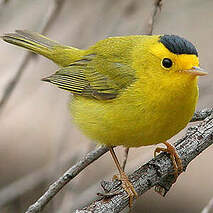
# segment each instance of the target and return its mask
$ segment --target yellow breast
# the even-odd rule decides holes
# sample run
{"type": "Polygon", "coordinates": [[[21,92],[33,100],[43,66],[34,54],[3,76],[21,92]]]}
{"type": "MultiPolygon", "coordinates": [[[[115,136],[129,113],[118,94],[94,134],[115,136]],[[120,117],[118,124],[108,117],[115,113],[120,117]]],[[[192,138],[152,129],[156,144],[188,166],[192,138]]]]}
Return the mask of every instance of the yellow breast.
{"type": "Polygon", "coordinates": [[[185,127],[193,115],[198,96],[197,78],[176,74],[178,75],[174,75],[159,78],[154,78],[148,81],[142,78],[124,92],[123,92],[121,96],[113,100],[103,101],[91,99],[79,96],[75,96],[71,102],[70,107],[71,113],[74,121],[86,135],[96,142],[108,145],[123,145],[127,147],[135,147],[160,143],[166,141],[185,127]],[[157,79],[158,81],[154,82],[157,79]]]}

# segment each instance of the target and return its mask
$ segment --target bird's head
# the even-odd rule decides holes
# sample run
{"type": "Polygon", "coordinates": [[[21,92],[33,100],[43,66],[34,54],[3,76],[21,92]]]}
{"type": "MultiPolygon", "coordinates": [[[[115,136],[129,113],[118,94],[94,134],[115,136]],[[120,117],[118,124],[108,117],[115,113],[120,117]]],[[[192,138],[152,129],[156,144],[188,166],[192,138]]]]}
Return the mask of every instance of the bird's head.
{"type": "Polygon", "coordinates": [[[158,73],[163,74],[168,74],[187,75],[193,77],[207,75],[207,73],[203,69],[199,67],[199,62],[198,53],[194,45],[190,42],[185,39],[175,35],[162,35],[160,36],[151,36],[145,43],[142,47],[147,52],[147,56],[139,62],[144,65],[147,64],[146,70],[149,70],[149,67],[153,67],[152,71],[158,73]]]}

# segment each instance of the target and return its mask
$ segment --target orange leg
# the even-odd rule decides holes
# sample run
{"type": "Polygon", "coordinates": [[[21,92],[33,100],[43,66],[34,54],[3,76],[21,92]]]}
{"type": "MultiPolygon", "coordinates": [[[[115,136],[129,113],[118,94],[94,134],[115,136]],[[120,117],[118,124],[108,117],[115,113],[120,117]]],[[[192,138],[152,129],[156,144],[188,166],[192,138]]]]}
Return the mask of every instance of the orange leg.
{"type": "Polygon", "coordinates": [[[171,143],[165,142],[163,143],[165,144],[167,148],[163,148],[157,147],[154,152],[154,157],[156,157],[156,154],[160,152],[166,152],[170,154],[170,157],[173,163],[174,167],[174,172],[175,170],[174,174],[175,178],[174,184],[176,182],[178,175],[182,173],[183,171],[183,167],[182,162],[177,153],[175,147],[170,144],[171,143]]]}
{"type": "Polygon", "coordinates": [[[109,149],[115,163],[117,167],[120,174],[120,177],[114,176],[113,179],[118,179],[122,181],[122,185],[124,189],[127,193],[129,196],[129,207],[131,208],[133,205],[133,199],[134,197],[138,198],[138,195],[134,188],[132,184],[129,180],[127,175],[125,173],[120,165],[120,164],[114,151],[112,147],[109,148],[109,149]]]}

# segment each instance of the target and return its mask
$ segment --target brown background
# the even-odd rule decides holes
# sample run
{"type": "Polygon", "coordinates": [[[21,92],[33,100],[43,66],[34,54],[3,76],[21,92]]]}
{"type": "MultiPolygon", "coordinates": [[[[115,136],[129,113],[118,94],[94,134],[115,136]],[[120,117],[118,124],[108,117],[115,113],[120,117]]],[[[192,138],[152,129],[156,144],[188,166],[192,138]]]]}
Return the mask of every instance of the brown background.
{"type": "MultiPolygon", "coordinates": [[[[83,155],[94,147],[93,143],[83,136],[72,124],[67,107],[69,96],[67,92],[40,81],[44,77],[55,71],[58,67],[42,57],[33,58],[27,67],[10,99],[0,115],[0,196],[3,188],[7,187],[10,183],[42,168],[52,162],[56,166],[52,167],[36,187],[29,186],[29,190],[5,206],[0,208],[0,212],[22,212],[43,193],[47,186],[83,155]]],[[[138,34],[146,33],[153,5],[153,0],[66,0],[60,13],[46,34],[51,38],[65,44],[82,48],[86,48],[95,42],[108,36],[138,34]]],[[[154,34],[175,34],[185,37],[196,45],[199,51],[201,66],[209,71],[209,76],[200,78],[200,97],[197,109],[212,107],[212,99],[213,87],[212,80],[213,74],[212,70],[213,64],[212,54],[213,44],[213,0],[164,0],[161,12],[157,17],[154,27],[154,34]]],[[[178,212],[200,212],[213,195],[212,166],[212,159],[213,151],[211,147],[190,164],[187,171],[181,176],[165,198],[161,197],[152,190],[148,192],[139,199],[134,208],[134,212],[178,212]]],[[[86,169],[55,198],[43,212],[71,212],[70,209],[85,205],[87,200],[92,200],[100,189],[98,183],[103,179],[110,179],[116,171],[110,156],[107,154],[86,169]]],[[[7,4],[0,6],[0,34],[7,32],[12,32],[16,29],[28,29],[39,32],[53,0],[10,0],[7,4]]],[[[0,41],[0,99],[4,91],[5,87],[16,72],[26,53],[22,50],[0,41]]],[[[127,171],[134,169],[152,157],[154,146],[131,149],[127,166],[127,171]]],[[[170,140],[170,142],[180,137],[184,131],[170,140]]],[[[122,149],[118,147],[120,159],[122,157],[122,149]]]]}

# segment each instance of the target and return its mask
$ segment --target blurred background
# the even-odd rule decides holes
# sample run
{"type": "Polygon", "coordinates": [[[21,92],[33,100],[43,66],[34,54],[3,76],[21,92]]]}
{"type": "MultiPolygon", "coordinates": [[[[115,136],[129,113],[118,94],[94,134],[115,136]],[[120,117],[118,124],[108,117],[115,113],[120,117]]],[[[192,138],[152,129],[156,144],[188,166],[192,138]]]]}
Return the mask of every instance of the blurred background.
{"type": "MultiPolygon", "coordinates": [[[[44,193],[50,184],[60,176],[80,158],[95,147],[93,143],[83,136],[79,130],[73,125],[69,115],[67,105],[70,97],[69,93],[39,80],[56,71],[57,66],[44,58],[35,56],[28,58],[26,67],[19,69],[27,53],[24,50],[0,41],[0,174],[0,212],[5,213],[23,212],[44,193]],[[2,103],[6,88],[20,71],[22,72],[15,88],[6,102],[2,103]]],[[[64,44],[82,48],[86,48],[98,41],[109,36],[139,34],[146,34],[150,28],[150,21],[153,14],[153,0],[60,0],[58,6],[54,4],[54,0],[24,0],[20,1],[14,0],[0,0],[0,34],[13,31],[17,29],[27,29],[39,32],[43,30],[47,36],[64,44]],[[51,22],[44,31],[44,27],[50,18],[51,22]]],[[[201,67],[205,68],[209,73],[208,77],[200,78],[200,96],[197,110],[213,106],[213,85],[212,81],[213,73],[212,69],[213,65],[212,55],[213,43],[213,0],[163,0],[161,11],[157,14],[153,28],[153,34],[176,34],[186,38],[196,45],[199,51],[201,67]]],[[[191,163],[186,172],[182,174],[165,198],[161,197],[152,189],[137,200],[132,212],[154,213],[169,212],[177,213],[200,212],[213,196],[213,171],[211,163],[213,154],[212,146],[191,163]]],[[[70,183],[50,202],[43,212],[58,212],[67,213],[84,206],[96,197],[96,193],[102,190],[99,185],[101,180],[110,180],[113,174],[118,173],[108,152],[107,153],[87,168],[70,183]]],[[[152,158],[155,146],[130,149],[127,171],[129,172],[137,168],[145,162],[152,158]]],[[[119,147],[115,149],[121,160],[123,156],[123,148],[119,147]]],[[[173,141],[185,134],[183,131],[169,141],[173,141]]]]}

